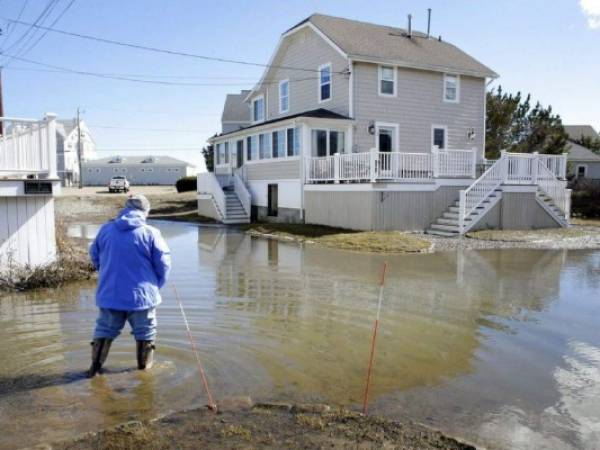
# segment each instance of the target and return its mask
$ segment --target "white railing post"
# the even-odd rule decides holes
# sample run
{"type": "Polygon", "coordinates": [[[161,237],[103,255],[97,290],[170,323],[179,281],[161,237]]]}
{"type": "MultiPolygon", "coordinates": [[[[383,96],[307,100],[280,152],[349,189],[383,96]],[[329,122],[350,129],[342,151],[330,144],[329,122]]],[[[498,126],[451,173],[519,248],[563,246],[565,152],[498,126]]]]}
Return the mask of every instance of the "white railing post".
{"type": "Polygon", "coordinates": [[[435,144],[432,148],[432,169],[434,179],[439,177],[439,147],[435,144]]]}
{"type": "Polygon", "coordinates": [[[334,156],[333,160],[334,168],[333,173],[334,171],[334,183],[338,184],[339,183],[340,175],[340,157],[339,153],[335,153],[334,156]]]}
{"type": "Polygon", "coordinates": [[[565,215],[565,219],[568,225],[570,225],[571,213],[571,202],[572,190],[570,189],[566,189],[565,192],[565,209],[564,213],[565,215]]]}
{"type": "Polygon", "coordinates": [[[460,235],[464,234],[464,228],[466,212],[466,193],[465,189],[460,191],[459,204],[459,212],[458,223],[459,233],[460,235]]]}
{"type": "Polygon", "coordinates": [[[568,153],[564,153],[561,155],[560,162],[560,170],[557,171],[559,175],[559,178],[566,180],[567,178],[567,163],[568,153]]]}
{"type": "Polygon", "coordinates": [[[471,176],[474,180],[477,176],[476,168],[477,164],[477,148],[473,146],[472,151],[471,171],[471,176]]]}
{"type": "Polygon", "coordinates": [[[44,116],[47,123],[46,129],[47,129],[47,147],[48,162],[47,160],[48,168],[48,178],[57,178],[57,160],[56,137],[56,121],[57,115],[53,113],[48,113],[44,116]]]}
{"type": "Polygon", "coordinates": [[[538,182],[538,174],[539,160],[540,162],[539,156],[539,152],[535,151],[537,152],[533,152],[532,160],[531,164],[532,164],[531,168],[532,184],[537,186],[538,182]]]}
{"type": "Polygon", "coordinates": [[[378,152],[377,154],[376,149],[373,148],[370,153],[370,159],[369,157],[370,165],[370,179],[372,183],[376,182],[377,176],[377,172],[376,168],[378,152]]]}
{"type": "Polygon", "coordinates": [[[502,183],[506,183],[508,177],[509,163],[506,150],[501,150],[500,153],[501,153],[500,160],[502,161],[501,165],[502,171],[501,177],[502,175],[502,183]]]}

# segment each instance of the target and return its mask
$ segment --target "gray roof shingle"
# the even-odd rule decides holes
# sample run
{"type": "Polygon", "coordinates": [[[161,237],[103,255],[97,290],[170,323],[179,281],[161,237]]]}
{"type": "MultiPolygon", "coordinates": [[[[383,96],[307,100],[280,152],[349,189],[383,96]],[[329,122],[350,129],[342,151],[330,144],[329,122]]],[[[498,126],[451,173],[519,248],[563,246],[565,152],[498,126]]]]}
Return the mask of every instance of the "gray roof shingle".
{"type": "Polygon", "coordinates": [[[596,154],[589,149],[578,144],[574,143],[569,143],[570,147],[568,151],[568,160],[573,161],[596,161],[600,162],[600,155],[596,154]]]}
{"type": "Polygon", "coordinates": [[[358,59],[362,58],[379,62],[385,62],[394,63],[408,67],[447,72],[453,72],[481,77],[495,78],[499,76],[492,70],[450,43],[433,38],[427,38],[425,34],[413,31],[413,39],[406,38],[406,30],[398,28],[319,14],[314,14],[297,26],[309,21],[321,31],[349,56],[358,59]]]}
{"type": "Polygon", "coordinates": [[[228,94],[226,97],[225,103],[222,115],[222,122],[233,122],[250,123],[251,119],[250,114],[250,110],[247,103],[243,102],[250,91],[248,90],[243,90],[238,94],[228,94]]]}
{"type": "Polygon", "coordinates": [[[582,136],[591,138],[596,139],[600,139],[600,136],[591,125],[564,125],[565,130],[569,136],[569,139],[574,140],[579,140],[582,136]]]}

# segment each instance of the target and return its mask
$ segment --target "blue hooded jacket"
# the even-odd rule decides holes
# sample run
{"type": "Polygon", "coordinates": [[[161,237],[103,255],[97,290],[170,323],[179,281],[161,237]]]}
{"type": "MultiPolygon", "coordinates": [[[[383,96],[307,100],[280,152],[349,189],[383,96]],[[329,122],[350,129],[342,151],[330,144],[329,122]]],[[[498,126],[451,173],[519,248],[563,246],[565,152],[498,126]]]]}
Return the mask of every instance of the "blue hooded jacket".
{"type": "Polygon", "coordinates": [[[126,311],[137,311],[152,308],[161,303],[160,289],[166,282],[171,266],[170,251],[159,230],[147,225],[144,212],[126,208],[113,220],[103,225],[90,248],[90,255],[92,263],[99,272],[99,278],[96,293],[96,303],[98,307],[126,311]]]}

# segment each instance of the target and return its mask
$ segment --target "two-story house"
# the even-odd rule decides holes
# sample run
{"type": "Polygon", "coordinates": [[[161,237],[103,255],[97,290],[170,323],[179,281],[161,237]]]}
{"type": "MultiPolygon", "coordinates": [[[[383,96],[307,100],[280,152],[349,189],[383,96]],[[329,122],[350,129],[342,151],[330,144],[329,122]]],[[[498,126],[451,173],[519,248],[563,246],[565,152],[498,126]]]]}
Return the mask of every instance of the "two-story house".
{"type": "Polygon", "coordinates": [[[214,147],[215,174],[199,174],[198,197],[199,213],[230,223],[245,222],[251,219],[313,223],[355,229],[425,230],[450,235],[478,227],[537,227],[567,225],[566,192],[551,200],[538,190],[538,164],[546,168],[556,183],[563,183],[564,158],[532,155],[504,156],[496,163],[484,161],[486,84],[498,74],[450,43],[420,32],[315,14],[284,32],[258,84],[250,91],[228,96],[223,113],[222,132],[209,140],[214,147]],[[505,211],[520,207],[526,199],[533,206],[527,213],[507,215],[505,211]],[[491,166],[479,181],[477,168],[491,166]],[[519,188],[509,187],[518,181],[519,188]]]}

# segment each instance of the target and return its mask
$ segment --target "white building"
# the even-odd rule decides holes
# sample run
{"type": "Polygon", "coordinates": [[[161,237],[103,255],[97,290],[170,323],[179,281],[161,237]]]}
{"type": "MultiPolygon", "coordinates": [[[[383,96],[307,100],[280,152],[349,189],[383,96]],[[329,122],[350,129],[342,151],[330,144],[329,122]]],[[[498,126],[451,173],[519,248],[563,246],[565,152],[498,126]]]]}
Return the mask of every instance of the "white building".
{"type": "Polygon", "coordinates": [[[82,119],[78,130],[77,119],[70,120],[58,120],[56,125],[57,157],[57,170],[63,186],[72,186],[79,183],[79,147],[78,142],[81,138],[81,156],[82,161],[97,159],[96,144],[89,129],[82,119]]]}
{"type": "Polygon", "coordinates": [[[107,185],[113,176],[125,176],[132,185],[174,185],[176,181],[183,177],[196,175],[196,167],[190,163],[168,156],[114,156],[82,162],[83,178],[83,184],[87,186],[100,186],[107,185]]]}
{"type": "Polygon", "coordinates": [[[60,193],[61,182],[57,175],[56,140],[56,116],[48,113],[43,120],[0,118],[3,125],[4,135],[0,135],[0,270],[5,270],[12,266],[39,266],[53,261],[56,257],[55,223],[54,216],[54,197],[60,193]]]}

